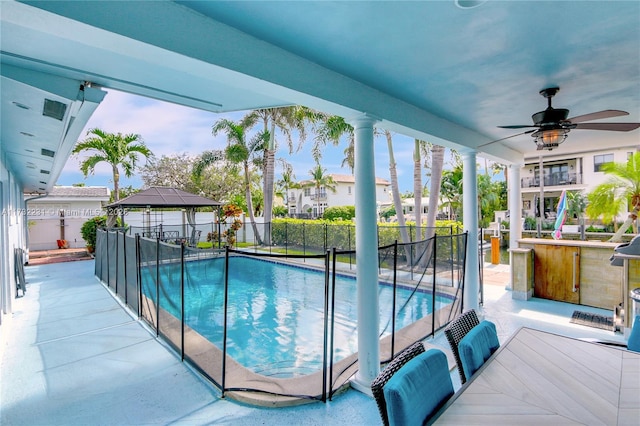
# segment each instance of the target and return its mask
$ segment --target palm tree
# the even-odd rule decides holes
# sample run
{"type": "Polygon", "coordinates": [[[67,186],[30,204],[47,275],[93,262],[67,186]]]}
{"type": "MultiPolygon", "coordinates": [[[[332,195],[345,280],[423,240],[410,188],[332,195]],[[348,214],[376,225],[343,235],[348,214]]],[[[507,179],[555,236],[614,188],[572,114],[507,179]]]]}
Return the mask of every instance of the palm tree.
{"type": "Polygon", "coordinates": [[[120,191],[119,184],[121,167],[125,177],[131,177],[136,169],[139,155],[148,158],[153,156],[152,152],[149,150],[138,134],[128,134],[126,135],[109,133],[97,128],[94,128],[88,131],[87,135],[94,135],[77,143],[72,152],[74,155],[86,151],[91,154],[80,163],[80,169],[85,177],[94,173],[96,165],[102,162],[106,162],[111,166],[112,170],[114,189],[113,196],[115,201],[120,200],[120,191]]]}
{"type": "MultiPolygon", "coordinates": [[[[251,140],[247,140],[247,133],[249,128],[253,125],[250,121],[242,120],[237,123],[227,119],[222,119],[213,124],[212,133],[215,137],[220,132],[226,133],[228,145],[224,151],[224,156],[233,163],[238,164],[242,164],[244,171],[244,177],[245,197],[247,205],[247,209],[257,244],[261,246],[262,240],[255,219],[251,191],[251,174],[250,161],[253,153],[264,148],[269,138],[269,132],[261,132],[254,136],[251,140]]],[[[221,151],[211,151],[203,154],[200,160],[194,167],[194,174],[198,177],[204,168],[211,163],[220,159],[221,151]]]]}
{"type": "Polygon", "coordinates": [[[295,177],[292,166],[283,160],[283,170],[282,177],[276,183],[276,195],[282,197],[287,209],[287,216],[289,213],[289,189],[299,188],[299,184],[295,183],[295,177]]]}
{"type": "MultiPolygon", "coordinates": [[[[289,152],[292,153],[299,150],[306,137],[306,130],[305,125],[308,119],[313,116],[313,112],[308,108],[300,106],[290,106],[292,107],[267,108],[252,111],[242,119],[248,125],[262,120],[263,126],[263,132],[268,132],[269,138],[267,143],[263,148],[263,185],[264,207],[264,222],[266,226],[270,226],[272,215],[273,198],[274,192],[275,160],[275,153],[277,149],[277,145],[275,137],[277,129],[283,134],[288,144],[289,152]],[[294,146],[292,135],[292,130],[296,130],[299,138],[298,147],[294,146]]],[[[270,244],[270,233],[266,228],[264,237],[266,244],[270,244]]]]}
{"type": "Polygon", "coordinates": [[[487,227],[489,222],[491,221],[491,218],[485,219],[489,212],[493,211],[492,209],[499,199],[498,195],[494,190],[494,188],[491,182],[491,177],[486,174],[477,175],[477,187],[478,209],[478,220],[482,227],[487,227]]]}
{"type": "Polygon", "coordinates": [[[445,201],[444,204],[449,207],[449,220],[453,218],[451,213],[454,212],[456,217],[462,205],[461,201],[462,195],[462,188],[463,184],[462,179],[462,165],[457,165],[451,170],[443,170],[441,175],[442,177],[442,181],[440,190],[440,194],[445,201]]]}
{"type": "Polygon", "coordinates": [[[587,197],[589,201],[586,211],[589,218],[594,219],[602,217],[603,221],[608,222],[615,220],[615,216],[624,208],[628,206],[629,214],[624,223],[611,238],[609,242],[622,242],[622,236],[637,218],[640,211],[640,152],[634,152],[626,163],[609,163],[602,165],[601,171],[610,176],[609,180],[595,188],[587,197]]]}
{"type": "Polygon", "coordinates": [[[330,175],[326,174],[326,169],[322,168],[320,164],[316,162],[316,166],[308,172],[312,176],[311,183],[306,186],[313,186],[315,189],[315,195],[317,203],[317,215],[320,216],[320,196],[322,187],[328,189],[334,193],[337,192],[335,183],[333,179],[330,175]]]}
{"type": "Polygon", "coordinates": [[[338,145],[342,136],[347,135],[349,142],[348,147],[344,150],[345,156],[341,166],[347,165],[353,173],[354,165],[354,151],[355,139],[353,127],[345,121],[342,117],[329,115],[321,113],[316,113],[312,119],[314,134],[315,132],[314,143],[312,149],[312,155],[316,163],[320,161],[323,147],[329,142],[336,146],[338,145]]]}

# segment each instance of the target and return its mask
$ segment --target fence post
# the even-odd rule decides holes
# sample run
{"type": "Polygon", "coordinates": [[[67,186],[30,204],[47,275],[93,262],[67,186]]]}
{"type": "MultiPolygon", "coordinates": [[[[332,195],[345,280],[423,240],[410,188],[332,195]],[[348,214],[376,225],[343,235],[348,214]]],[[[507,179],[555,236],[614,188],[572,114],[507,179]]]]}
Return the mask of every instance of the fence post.
{"type": "Polygon", "coordinates": [[[395,240],[393,250],[394,250],[393,267],[393,285],[392,308],[392,325],[391,348],[391,353],[390,360],[394,360],[395,350],[395,328],[396,312],[397,290],[397,266],[398,242],[399,241],[395,240]]]}
{"type": "Polygon", "coordinates": [[[156,337],[160,336],[159,335],[159,327],[160,293],[160,239],[158,236],[156,239],[156,299],[155,303],[156,311],[156,337]]]}
{"type": "Polygon", "coordinates": [[[229,248],[228,244],[225,248],[225,259],[224,282],[224,303],[223,310],[224,314],[223,323],[223,342],[222,365],[221,390],[221,397],[224,398],[225,397],[226,377],[226,365],[227,343],[227,325],[228,303],[228,287],[229,253],[229,248]]]}
{"type": "Polygon", "coordinates": [[[329,400],[333,399],[332,398],[333,392],[333,381],[333,369],[334,361],[333,363],[334,340],[335,318],[335,301],[336,279],[336,250],[334,247],[332,250],[332,273],[331,296],[331,323],[330,330],[329,369],[329,400]]]}
{"type": "Polygon", "coordinates": [[[432,296],[432,335],[436,334],[435,333],[435,328],[436,306],[436,279],[437,267],[436,269],[437,263],[437,233],[434,233],[433,245],[434,245],[432,252],[433,252],[433,273],[432,296]]]}
{"type": "Polygon", "coordinates": [[[124,254],[123,257],[124,279],[124,295],[125,305],[128,305],[128,288],[127,267],[127,258],[126,253],[127,255],[126,246],[126,235],[125,231],[121,231],[121,232],[123,236],[123,250],[124,254]]]}
{"type": "Polygon", "coordinates": [[[138,299],[138,306],[137,310],[138,318],[142,317],[141,316],[142,298],[142,289],[141,270],[141,266],[140,243],[140,234],[136,233],[135,237],[136,245],[136,288],[136,292],[138,299]]]}
{"type": "Polygon", "coordinates": [[[330,258],[329,251],[325,251],[325,277],[324,306],[324,322],[323,326],[324,330],[323,349],[322,386],[322,401],[326,403],[327,373],[327,360],[328,356],[327,351],[328,337],[328,323],[329,301],[329,260],[330,258]]]}
{"type": "Polygon", "coordinates": [[[464,243],[464,249],[463,254],[464,252],[463,263],[463,276],[461,281],[462,285],[462,291],[461,300],[460,307],[461,305],[460,313],[464,312],[464,293],[466,289],[465,286],[465,280],[467,261],[467,257],[466,255],[467,251],[468,239],[469,231],[465,231],[464,236],[465,234],[464,243]]]}
{"type": "Polygon", "coordinates": [[[184,260],[185,252],[185,245],[183,240],[180,245],[181,249],[181,276],[180,280],[181,294],[181,360],[184,361],[185,349],[184,350],[185,340],[185,278],[185,258],[184,260]]]}
{"type": "Polygon", "coordinates": [[[327,247],[327,240],[328,228],[328,224],[325,223],[324,226],[324,232],[323,247],[323,251],[325,251],[326,253],[327,247]]]}

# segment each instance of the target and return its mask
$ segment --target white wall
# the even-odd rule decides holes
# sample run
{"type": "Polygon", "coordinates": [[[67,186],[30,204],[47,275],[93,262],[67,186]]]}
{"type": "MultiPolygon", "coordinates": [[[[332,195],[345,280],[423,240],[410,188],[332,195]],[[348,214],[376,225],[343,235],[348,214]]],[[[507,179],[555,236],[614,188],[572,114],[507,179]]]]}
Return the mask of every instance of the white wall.
{"type": "Polygon", "coordinates": [[[12,302],[16,296],[16,284],[14,270],[14,248],[20,248],[25,249],[26,223],[24,215],[24,204],[21,187],[15,180],[13,175],[6,165],[4,157],[0,159],[0,206],[1,210],[0,223],[0,308],[0,323],[3,314],[12,313],[12,302]]]}
{"type": "Polygon", "coordinates": [[[28,224],[28,243],[30,251],[58,249],[57,240],[61,238],[60,210],[64,210],[64,239],[68,241],[70,248],[80,248],[86,245],[81,236],[80,230],[85,221],[92,217],[106,214],[101,207],[101,201],[94,199],[53,199],[44,198],[31,201],[27,204],[28,224]]]}

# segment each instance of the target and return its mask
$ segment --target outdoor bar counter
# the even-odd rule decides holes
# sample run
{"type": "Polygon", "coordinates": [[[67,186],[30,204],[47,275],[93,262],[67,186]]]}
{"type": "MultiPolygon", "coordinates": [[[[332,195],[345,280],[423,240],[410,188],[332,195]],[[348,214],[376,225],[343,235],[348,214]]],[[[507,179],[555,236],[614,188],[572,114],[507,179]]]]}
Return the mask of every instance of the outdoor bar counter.
{"type": "Polygon", "coordinates": [[[623,307],[626,314],[625,326],[629,327],[631,302],[628,291],[640,287],[640,260],[632,259],[628,260],[628,268],[611,265],[610,259],[619,243],[592,241],[584,241],[525,238],[518,240],[519,248],[512,249],[512,282],[513,298],[527,300],[532,296],[607,309],[614,311],[623,307]]]}

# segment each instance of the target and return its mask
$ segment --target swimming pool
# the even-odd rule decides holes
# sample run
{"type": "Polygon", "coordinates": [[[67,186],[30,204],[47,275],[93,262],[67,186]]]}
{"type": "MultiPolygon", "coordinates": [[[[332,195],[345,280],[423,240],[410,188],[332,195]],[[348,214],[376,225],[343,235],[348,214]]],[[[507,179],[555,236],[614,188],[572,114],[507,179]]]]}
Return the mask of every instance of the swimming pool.
{"type": "MultiPolygon", "coordinates": [[[[270,376],[289,377],[316,372],[322,365],[324,335],[324,273],[313,269],[242,256],[229,257],[229,286],[227,326],[227,353],[238,362],[254,372],[270,376]]],[[[222,348],[224,313],[224,258],[185,262],[185,324],[196,331],[218,347],[222,348]]],[[[336,279],[334,345],[334,362],[338,361],[357,351],[356,308],[356,280],[352,277],[338,275],[336,279]]],[[[430,314],[432,309],[431,293],[398,287],[397,296],[396,331],[430,314]]],[[[160,306],[180,319],[180,265],[167,264],[160,267],[161,285],[160,306]]],[[[393,298],[392,285],[379,284],[380,314],[380,336],[391,334],[391,317],[393,298]]],[[[143,269],[142,280],[142,292],[155,301],[155,270],[143,269]]],[[[436,310],[452,302],[450,297],[437,295],[436,310]]]]}

